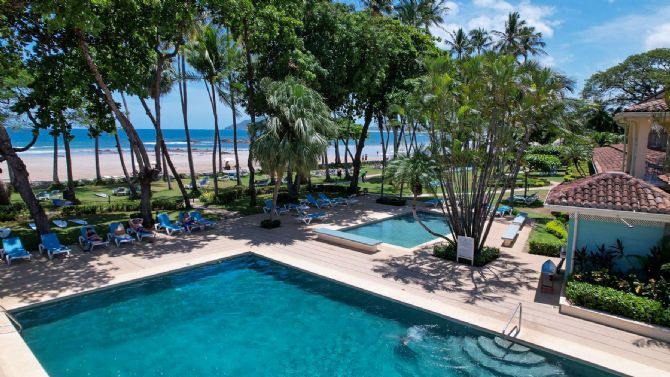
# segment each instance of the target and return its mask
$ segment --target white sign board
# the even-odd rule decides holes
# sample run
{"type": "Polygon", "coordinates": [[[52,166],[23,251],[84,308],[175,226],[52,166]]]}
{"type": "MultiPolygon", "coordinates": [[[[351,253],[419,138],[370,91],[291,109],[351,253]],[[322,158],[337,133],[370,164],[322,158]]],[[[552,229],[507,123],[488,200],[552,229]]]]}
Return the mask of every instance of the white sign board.
{"type": "Polygon", "coordinates": [[[464,236],[458,236],[457,241],[457,260],[460,258],[470,260],[472,265],[474,265],[474,239],[470,237],[464,236]]]}

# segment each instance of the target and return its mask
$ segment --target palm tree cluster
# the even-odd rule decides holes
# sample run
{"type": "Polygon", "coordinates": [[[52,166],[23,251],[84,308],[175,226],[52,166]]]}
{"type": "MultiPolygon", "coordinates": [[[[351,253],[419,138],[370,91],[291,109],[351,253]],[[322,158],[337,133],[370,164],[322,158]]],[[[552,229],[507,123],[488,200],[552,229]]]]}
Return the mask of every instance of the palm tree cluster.
{"type": "Polygon", "coordinates": [[[430,34],[430,26],[438,26],[444,21],[443,16],[447,13],[449,9],[446,5],[446,0],[400,0],[398,4],[394,7],[396,17],[405,24],[410,25],[423,30],[430,34]]]}
{"type": "Polygon", "coordinates": [[[465,56],[474,55],[479,55],[487,51],[492,50],[496,52],[510,55],[521,59],[525,62],[531,56],[546,55],[544,48],[546,44],[543,40],[542,32],[537,32],[534,27],[528,25],[526,21],[521,18],[519,12],[514,12],[509,14],[504,26],[504,30],[500,31],[494,30],[489,32],[481,28],[471,30],[468,32],[461,28],[449,33],[449,39],[444,41],[452,54],[459,59],[465,56]]]}

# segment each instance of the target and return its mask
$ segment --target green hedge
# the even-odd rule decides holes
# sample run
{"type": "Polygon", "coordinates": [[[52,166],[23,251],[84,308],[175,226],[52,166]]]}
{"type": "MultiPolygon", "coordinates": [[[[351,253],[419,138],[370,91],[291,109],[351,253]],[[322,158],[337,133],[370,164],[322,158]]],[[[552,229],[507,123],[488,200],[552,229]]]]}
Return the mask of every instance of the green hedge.
{"type": "Polygon", "coordinates": [[[377,198],[376,203],[381,204],[383,204],[395,206],[405,206],[406,204],[406,200],[398,197],[388,196],[377,198]]]}
{"type": "Polygon", "coordinates": [[[529,253],[531,254],[547,256],[554,257],[559,257],[561,248],[563,245],[562,243],[558,243],[537,241],[529,241],[529,253]]]}
{"type": "Polygon", "coordinates": [[[276,228],[281,226],[281,224],[280,220],[276,219],[271,220],[269,219],[265,219],[261,221],[260,226],[263,228],[267,229],[271,229],[276,228]]]}
{"type": "Polygon", "coordinates": [[[563,223],[557,220],[553,220],[548,222],[545,226],[547,232],[553,235],[562,240],[566,240],[568,235],[567,229],[563,223]]]}
{"type": "Polygon", "coordinates": [[[638,321],[665,326],[670,326],[670,308],[664,308],[660,302],[637,296],[631,293],[622,292],[612,288],[599,286],[583,282],[569,281],[566,287],[566,296],[573,304],[587,308],[604,311],[616,315],[624,316],[638,321]]]}
{"type": "MultiPolygon", "coordinates": [[[[500,251],[498,248],[490,247],[485,246],[482,250],[475,255],[474,265],[480,267],[485,265],[497,259],[500,255],[500,251]]],[[[445,244],[441,245],[435,245],[433,249],[433,255],[439,258],[454,261],[456,261],[456,249],[453,245],[449,244],[445,244]]],[[[459,262],[468,264],[470,263],[463,260],[459,260],[459,262]]]]}

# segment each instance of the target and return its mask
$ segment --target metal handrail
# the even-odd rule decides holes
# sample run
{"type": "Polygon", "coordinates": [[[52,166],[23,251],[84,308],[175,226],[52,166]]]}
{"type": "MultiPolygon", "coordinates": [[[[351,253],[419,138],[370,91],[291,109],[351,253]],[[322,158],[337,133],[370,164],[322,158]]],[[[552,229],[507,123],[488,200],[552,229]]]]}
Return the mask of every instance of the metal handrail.
{"type": "Polygon", "coordinates": [[[3,307],[5,306],[0,305],[0,310],[6,314],[6,315],[20,334],[21,334],[23,329],[22,326],[16,318],[8,311],[3,307]]]}
{"type": "Polygon", "coordinates": [[[516,327],[516,334],[520,333],[521,328],[522,316],[522,304],[520,301],[510,316],[505,326],[502,330],[501,333],[506,336],[508,336],[509,335],[505,332],[511,323],[515,316],[518,311],[518,323],[516,327]]]}

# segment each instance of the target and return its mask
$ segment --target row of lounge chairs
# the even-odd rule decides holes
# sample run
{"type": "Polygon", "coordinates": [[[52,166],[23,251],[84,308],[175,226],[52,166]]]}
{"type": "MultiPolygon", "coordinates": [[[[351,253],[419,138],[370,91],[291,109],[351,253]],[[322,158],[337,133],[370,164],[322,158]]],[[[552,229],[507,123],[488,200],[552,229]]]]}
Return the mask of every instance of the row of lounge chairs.
{"type": "MultiPolygon", "coordinates": [[[[142,226],[142,219],[130,219],[128,229],[122,224],[117,222],[109,224],[107,238],[101,237],[93,226],[87,225],[80,228],[80,234],[78,238],[78,243],[85,252],[101,246],[105,247],[114,244],[118,247],[123,244],[155,238],[156,233],[146,229],[142,226]]],[[[166,213],[158,214],[155,227],[157,231],[164,230],[169,236],[175,232],[190,232],[195,229],[215,226],[216,222],[205,219],[200,212],[194,211],[190,213],[184,212],[180,213],[178,222],[173,223],[166,213]]],[[[2,249],[0,249],[0,258],[10,266],[13,260],[24,259],[31,260],[31,254],[24,247],[19,237],[7,237],[2,240],[2,249]]],[[[71,251],[69,247],[62,245],[56,233],[48,233],[40,236],[41,242],[38,247],[40,253],[46,253],[49,259],[61,254],[70,255],[71,251]]]]}
{"type": "Polygon", "coordinates": [[[346,198],[340,197],[331,198],[323,193],[318,194],[318,199],[311,194],[307,194],[305,199],[298,203],[290,203],[280,207],[278,206],[273,207],[272,199],[266,200],[263,209],[264,213],[269,213],[272,211],[278,216],[290,213],[292,211],[296,211],[296,220],[307,225],[311,223],[314,220],[321,220],[326,216],[326,212],[307,213],[311,206],[318,209],[323,209],[329,207],[334,207],[338,205],[343,205],[350,206],[359,202],[354,198],[355,194],[346,198]]]}

